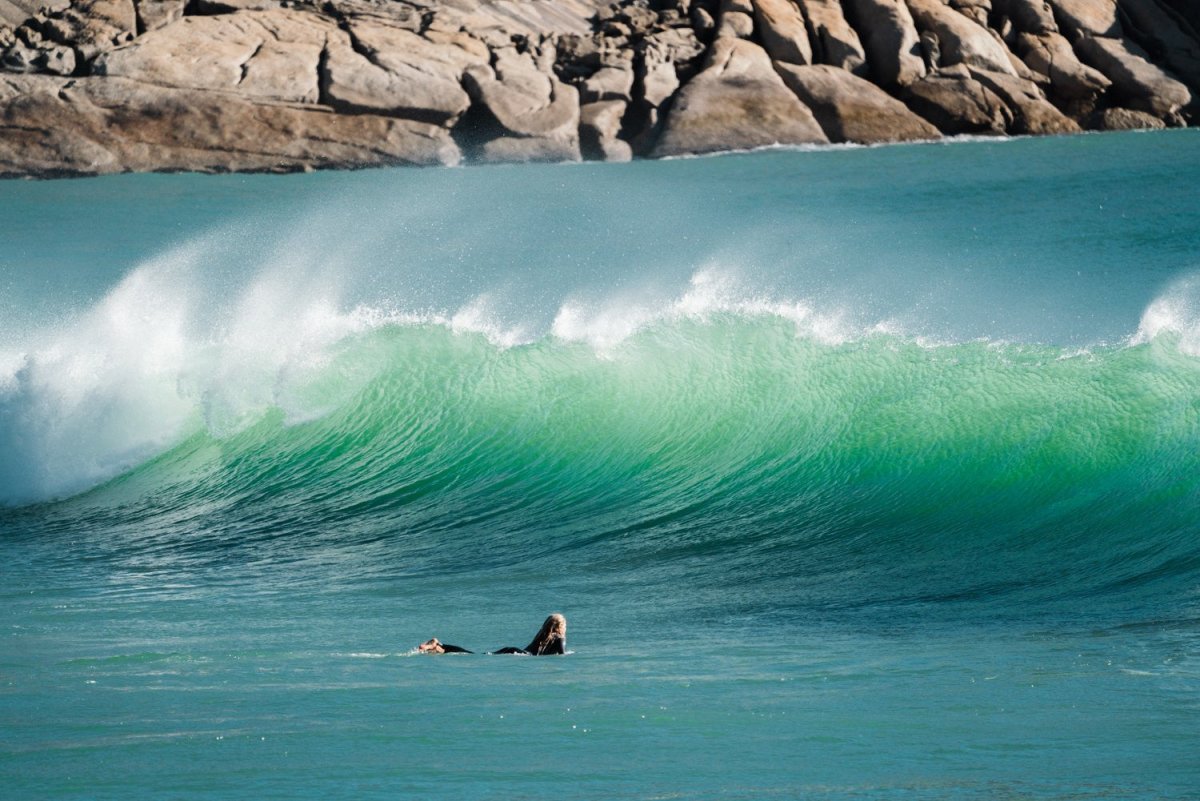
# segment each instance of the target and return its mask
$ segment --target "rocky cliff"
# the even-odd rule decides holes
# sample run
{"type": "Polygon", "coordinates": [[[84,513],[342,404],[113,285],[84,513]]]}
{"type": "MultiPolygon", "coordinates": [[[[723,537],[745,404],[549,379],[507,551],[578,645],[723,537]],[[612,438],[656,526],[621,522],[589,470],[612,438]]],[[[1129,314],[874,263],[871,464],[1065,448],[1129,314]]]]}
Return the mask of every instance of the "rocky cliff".
{"type": "Polygon", "coordinates": [[[403,163],[432,164],[653,157],[780,144],[922,140],[957,134],[1039,134],[1188,125],[1200,96],[1200,13],[1190,0],[483,0],[0,0],[0,175],[67,175],[139,170],[290,170],[403,163]]]}

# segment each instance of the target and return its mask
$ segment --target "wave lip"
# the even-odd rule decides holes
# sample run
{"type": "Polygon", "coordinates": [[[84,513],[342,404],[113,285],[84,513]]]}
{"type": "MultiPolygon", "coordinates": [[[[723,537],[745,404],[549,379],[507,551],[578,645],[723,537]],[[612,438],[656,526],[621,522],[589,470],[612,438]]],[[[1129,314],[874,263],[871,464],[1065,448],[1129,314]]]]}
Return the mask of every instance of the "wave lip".
{"type": "Polygon", "coordinates": [[[551,326],[552,336],[567,342],[585,342],[598,352],[606,352],[650,326],[688,320],[706,321],[716,315],[751,317],[773,317],[788,321],[796,327],[797,334],[811,337],[828,344],[838,344],[855,335],[843,312],[821,314],[805,301],[779,301],[746,290],[731,273],[712,266],[693,273],[687,288],[679,297],[660,304],[639,303],[620,298],[598,306],[569,301],[560,308],[551,326]]]}

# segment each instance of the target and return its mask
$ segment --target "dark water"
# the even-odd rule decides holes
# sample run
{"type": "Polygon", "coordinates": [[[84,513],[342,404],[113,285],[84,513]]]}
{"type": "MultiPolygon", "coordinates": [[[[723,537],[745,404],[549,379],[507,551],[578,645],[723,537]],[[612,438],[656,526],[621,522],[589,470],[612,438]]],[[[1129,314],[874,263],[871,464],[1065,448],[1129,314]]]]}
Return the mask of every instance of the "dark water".
{"type": "Polygon", "coordinates": [[[746,155],[655,163],[255,177],[148,176],[0,186],[0,576],[0,795],[22,798],[420,798],[443,792],[474,798],[1195,798],[1200,791],[1200,282],[1200,137],[1186,132],[746,155]],[[566,613],[572,654],[564,658],[415,656],[411,648],[431,635],[478,650],[525,643],[548,611],[566,613]]]}

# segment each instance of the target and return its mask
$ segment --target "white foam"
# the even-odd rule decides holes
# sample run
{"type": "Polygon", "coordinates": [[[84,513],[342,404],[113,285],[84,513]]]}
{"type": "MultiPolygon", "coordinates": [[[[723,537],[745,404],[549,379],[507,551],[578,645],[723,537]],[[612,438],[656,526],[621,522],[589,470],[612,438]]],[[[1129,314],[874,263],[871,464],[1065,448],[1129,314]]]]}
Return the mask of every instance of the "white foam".
{"type": "Polygon", "coordinates": [[[325,377],[333,343],[382,323],[387,317],[341,310],[333,272],[282,262],[257,271],[249,284],[231,289],[213,281],[207,254],[211,242],[201,239],[172,250],[132,270],[91,309],[47,329],[25,332],[23,341],[6,344],[0,355],[0,459],[0,502],[17,503],[71,495],[127,470],[203,427],[218,437],[231,435],[260,419],[268,409],[280,409],[290,423],[321,416],[359,388],[351,376],[325,377]]]}
{"type": "Polygon", "coordinates": [[[140,461],[176,438],[194,406],[179,395],[177,384],[179,365],[187,362],[185,325],[189,316],[186,272],[179,268],[195,255],[184,247],[132,272],[89,312],[59,330],[32,333],[34,339],[5,360],[10,367],[0,385],[0,442],[10,452],[0,463],[0,486],[5,494],[0,500],[23,500],[73,493],[140,461]]]}
{"type": "Polygon", "coordinates": [[[808,302],[793,300],[780,301],[750,290],[742,284],[734,270],[716,265],[711,265],[695,272],[682,293],[664,303],[642,302],[620,297],[607,299],[602,303],[590,305],[581,301],[569,301],[561,306],[551,328],[552,336],[565,341],[588,343],[601,355],[610,354],[613,348],[651,325],[682,320],[706,321],[718,315],[731,314],[755,317],[773,316],[789,321],[796,327],[797,335],[810,337],[825,344],[841,344],[866,332],[852,325],[844,311],[818,312],[808,302]]]}
{"type": "Polygon", "coordinates": [[[369,652],[357,652],[343,653],[339,652],[334,654],[335,657],[359,658],[366,659],[381,659],[386,658],[391,655],[389,653],[369,652]]]}
{"type": "Polygon", "coordinates": [[[1190,356],[1200,356],[1200,275],[1193,275],[1174,283],[1144,310],[1137,330],[1130,341],[1131,346],[1150,342],[1163,335],[1173,335],[1178,337],[1178,350],[1190,356]]]}
{"type": "Polygon", "coordinates": [[[437,325],[461,335],[482,336],[496,348],[515,348],[549,336],[561,341],[587,344],[602,358],[612,357],[623,342],[654,325],[685,320],[705,322],[720,315],[771,316],[791,323],[797,335],[833,345],[871,333],[841,309],[821,310],[807,300],[779,299],[746,285],[731,266],[713,262],[694,272],[685,286],[650,292],[614,291],[597,298],[574,297],[560,303],[550,325],[529,323],[485,291],[451,312],[358,305],[347,310],[339,280],[349,272],[341,262],[321,262],[300,242],[281,245],[264,267],[223,271],[218,268],[230,258],[229,243],[215,235],[180,246],[134,269],[92,308],[51,328],[24,333],[25,341],[5,343],[0,350],[0,479],[0,504],[64,497],[86,489],[135,466],[201,430],[220,438],[233,436],[277,409],[287,425],[315,419],[339,407],[375,377],[377,364],[330,370],[344,340],[386,326],[437,325]]]}
{"type": "Polygon", "coordinates": [[[486,337],[489,342],[497,347],[508,348],[530,343],[536,338],[524,325],[507,326],[500,320],[500,316],[494,309],[492,299],[489,294],[481,294],[459,309],[450,317],[448,325],[455,333],[479,333],[486,337]]]}

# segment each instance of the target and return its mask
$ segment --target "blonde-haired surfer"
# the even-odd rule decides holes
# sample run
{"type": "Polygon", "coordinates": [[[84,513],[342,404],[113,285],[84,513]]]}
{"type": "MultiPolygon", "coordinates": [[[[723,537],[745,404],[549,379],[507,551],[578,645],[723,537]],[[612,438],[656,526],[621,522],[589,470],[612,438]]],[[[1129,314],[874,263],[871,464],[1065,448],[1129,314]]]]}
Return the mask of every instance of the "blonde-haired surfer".
{"type": "MultiPolygon", "coordinates": [[[[566,619],[562,614],[554,613],[547,617],[536,635],[526,648],[506,647],[490,653],[499,654],[552,655],[566,654],[566,619]]],[[[434,637],[418,646],[417,650],[422,653],[438,654],[451,653],[474,653],[461,647],[445,644],[434,637]]]]}
{"type": "Polygon", "coordinates": [[[417,646],[417,650],[422,653],[440,654],[449,653],[474,653],[466,649],[453,645],[442,643],[435,637],[417,646]]]}

